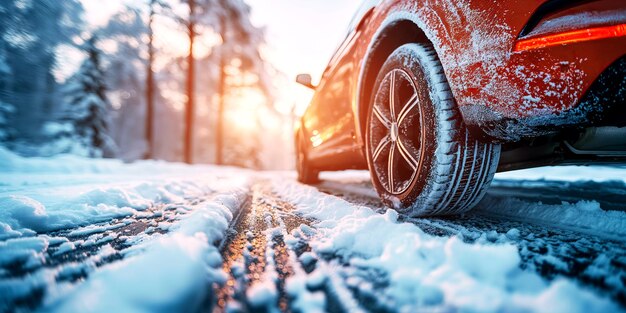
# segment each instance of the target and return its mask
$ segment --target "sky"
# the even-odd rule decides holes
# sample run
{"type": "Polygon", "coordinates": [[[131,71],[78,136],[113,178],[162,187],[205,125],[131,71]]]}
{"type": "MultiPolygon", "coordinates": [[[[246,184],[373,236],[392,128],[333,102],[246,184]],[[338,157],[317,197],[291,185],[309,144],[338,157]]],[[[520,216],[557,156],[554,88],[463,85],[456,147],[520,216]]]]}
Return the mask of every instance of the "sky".
{"type": "Polygon", "coordinates": [[[298,85],[294,82],[296,74],[307,73],[312,75],[314,84],[318,81],[333,53],[345,37],[348,25],[362,0],[246,0],[252,9],[252,22],[257,26],[265,27],[268,47],[268,57],[274,66],[285,75],[284,80],[278,82],[280,89],[279,106],[288,106],[296,104],[296,113],[302,113],[309,101],[313,93],[308,88],[298,85]]]}
{"type": "MultiPolygon", "coordinates": [[[[285,107],[296,105],[296,112],[301,113],[308,103],[312,95],[312,91],[302,86],[297,85],[294,81],[296,74],[307,73],[312,75],[314,84],[318,81],[333,53],[345,36],[348,25],[355,11],[363,0],[245,0],[252,8],[252,21],[254,25],[265,28],[267,38],[267,47],[265,54],[269,61],[282,74],[276,81],[278,107],[285,107]]],[[[131,0],[82,0],[88,21],[95,25],[105,24],[109,16],[116,12],[121,3],[131,3],[131,0]]]]}
{"type": "Polygon", "coordinates": [[[315,81],[320,76],[332,54],[346,34],[348,24],[353,14],[362,0],[246,0],[252,8],[252,20],[255,25],[266,27],[268,45],[275,57],[274,63],[287,74],[295,75],[302,72],[312,74],[315,81]]]}

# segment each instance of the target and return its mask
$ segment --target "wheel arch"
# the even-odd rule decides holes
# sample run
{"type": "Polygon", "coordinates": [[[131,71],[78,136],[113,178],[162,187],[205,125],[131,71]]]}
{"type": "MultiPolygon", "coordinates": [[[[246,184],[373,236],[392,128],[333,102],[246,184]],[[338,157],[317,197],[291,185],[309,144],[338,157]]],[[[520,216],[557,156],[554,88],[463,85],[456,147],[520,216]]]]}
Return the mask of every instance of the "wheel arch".
{"type": "Polygon", "coordinates": [[[371,98],[378,73],[386,60],[398,47],[408,43],[428,43],[433,44],[424,31],[413,18],[405,17],[394,17],[392,16],[385,21],[382,26],[373,37],[361,65],[357,89],[357,95],[355,104],[355,125],[357,136],[359,146],[364,150],[365,126],[371,98]]]}

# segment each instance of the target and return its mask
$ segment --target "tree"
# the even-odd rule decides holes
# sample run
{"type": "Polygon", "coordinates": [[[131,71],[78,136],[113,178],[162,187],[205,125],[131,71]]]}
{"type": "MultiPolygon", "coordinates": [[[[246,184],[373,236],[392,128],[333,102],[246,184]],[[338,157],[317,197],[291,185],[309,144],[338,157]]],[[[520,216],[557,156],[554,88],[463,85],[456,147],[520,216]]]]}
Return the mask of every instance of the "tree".
{"type": "Polygon", "coordinates": [[[147,146],[146,152],[144,156],[145,159],[153,158],[154,152],[153,152],[155,144],[154,139],[154,131],[153,127],[155,106],[155,82],[153,66],[155,58],[154,39],[153,24],[157,13],[157,9],[170,9],[169,6],[160,0],[149,0],[148,4],[149,6],[148,31],[148,58],[146,66],[146,117],[145,130],[147,146]]]}
{"type": "MultiPolygon", "coordinates": [[[[118,157],[131,160],[147,157],[147,153],[149,149],[149,136],[146,131],[153,128],[147,124],[153,119],[148,117],[149,113],[146,94],[146,69],[149,65],[145,57],[146,46],[146,38],[149,31],[142,13],[139,9],[127,6],[112,16],[106,25],[95,32],[102,43],[106,42],[108,49],[102,56],[102,65],[105,75],[106,94],[112,106],[110,134],[119,148],[118,157]]],[[[156,89],[151,92],[156,93],[156,89]]]]}
{"type": "Polygon", "coordinates": [[[217,0],[222,10],[217,12],[217,18],[219,22],[219,32],[222,38],[222,43],[216,50],[220,60],[220,68],[218,82],[218,91],[220,95],[217,114],[216,137],[216,163],[220,165],[224,164],[224,121],[225,101],[229,86],[228,81],[227,67],[232,65],[234,60],[238,65],[237,71],[242,78],[246,73],[253,73],[257,78],[254,83],[246,85],[240,83],[237,87],[247,87],[251,85],[260,89],[265,93],[266,97],[271,98],[271,88],[268,83],[269,79],[265,62],[260,53],[260,48],[264,43],[264,31],[252,25],[250,18],[250,7],[242,0],[217,0]]]}
{"type": "Polygon", "coordinates": [[[76,142],[85,149],[87,155],[91,157],[113,157],[115,152],[115,145],[108,133],[108,118],[109,104],[105,93],[104,74],[101,68],[101,53],[96,46],[97,39],[94,35],[83,45],[87,56],[77,72],[69,79],[65,89],[67,97],[67,120],[71,121],[76,142]]]}
{"type": "Polygon", "coordinates": [[[184,159],[186,163],[191,164],[193,161],[193,124],[195,113],[194,101],[195,95],[194,87],[195,85],[195,70],[194,47],[196,19],[196,5],[195,0],[187,0],[189,8],[189,17],[187,23],[187,28],[189,39],[189,49],[187,63],[187,80],[186,89],[187,99],[185,135],[184,142],[185,142],[184,159]]]}
{"type": "Polygon", "coordinates": [[[82,17],[83,9],[79,1],[75,0],[60,1],[54,0],[23,1],[19,0],[2,0],[0,6],[0,45],[4,51],[6,58],[11,60],[11,75],[7,75],[0,87],[0,102],[17,104],[14,114],[8,124],[15,129],[18,136],[17,140],[33,142],[40,142],[44,140],[41,134],[40,125],[56,112],[58,100],[57,93],[58,83],[53,74],[57,59],[56,52],[58,47],[65,45],[73,45],[75,37],[80,33],[83,23],[82,17]]]}
{"type": "MultiPolygon", "coordinates": [[[[264,33],[262,29],[253,26],[250,20],[250,9],[243,0],[178,0],[174,7],[181,10],[172,10],[164,14],[183,27],[186,34],[189,38],[189,45],[184,59],[177,56],[163,57],[157,46],[157,56],[160,61],[167,59],[166,66],[160,67],[156,76],[162,98],[167,102],[166,107],[173,108],[165,126],[161,117],[155,116],[161,122],[157,131],[160,136],[171,136],[160,129],[165,127],[171,131],[182,128],[182,155],[186,161],[215,162],[232,164],[231,153],[227,149],[235,150],[234,137],[240,149],[240,141],[251,140],[252,136],[231,136],[226,133],[225,122],[230,116],[229,112],[239,109],[236,101],[242,89],[260,90],[268,99],[266,108],[272,110],[272,88],[269,77],[270,68],[261,56],[260,49],[264,43],[264,33]],[[194,48],[199,41],[202,47],[210,47],[209,51],[200,49],[200,55],[194,54],[194,48]],[[174,15],[183,9],[190,13],[183,16],[174,15]],[[213,41],[217,34],[222,40],[218,42],[213,41]],[[181,114],[180,103],[186,103],[181,114]]],[[[160,140],[176,148],[167,150],[159,149],[159,153],[168,152],[168,159],[172,159],[170,152],[180,147],[181,141],[171,140],[160,140]]],[[[258,150],[249,152],[260,153],[258,150]]]]}
{"type": "MultiPolygon", "coordinates": [[[[193,155],[191,145],[194,141],[192,132],[194,117],[194,69],[196,65],[193,55],[193,46],[195,37],[204,35],[201,31],[217,33],[221,38],[221,43],[213,47],[211,55],[202,61],[217,69],[215,78],[211,80],[215,85],[218,97],[215,121],[215,160],[217,164],[224,164],[224,126],[225,112],[227,108],[226,100],[231,88],[244,87],[254,87],[263,91],[267,97],[271,97],[271,95],[266,63],[261,56],[260,49],[264,42],[264,34],[263,30],[253,26],[250,20],[250,7],[242,0],[180,0],[189,7],[190,15],[184,22],[188,29],[190,48],[187,65],[187,97],[188,105],[186,117],[186,132],[185,141],[187,148],[186,155],[193,155]],[[240,75],[239,79],[230,80],[228,73],[236,73],[240,75]],[[241,77],[251,75],[256,77],[251,83],[241,77]]],[[[203,69],[202,73],[210,70],[203,69]]]]}
{"type": "MultiPolygon", "coordinates": [[[[4,102],[0,98],[0,143],[5,143],[13,134],[13,130],[9,124],[9,118],[15,111],[14,106],[8,103],[4,102]]],[[[5,77],[11,75],[11,69],[9,65],[6,61],[5,52],[2,46],[0,46],[0,86],[3,86],[5,83],[5,77]]]]}
{"type": "Polygon", "coordinates": [[[10,139],[12,135],[14,135],[13,129],[9,126],[9,118],[15,111],[14,106],[8,103],[0,102],[0,144],[1,144],[10,139]]]}

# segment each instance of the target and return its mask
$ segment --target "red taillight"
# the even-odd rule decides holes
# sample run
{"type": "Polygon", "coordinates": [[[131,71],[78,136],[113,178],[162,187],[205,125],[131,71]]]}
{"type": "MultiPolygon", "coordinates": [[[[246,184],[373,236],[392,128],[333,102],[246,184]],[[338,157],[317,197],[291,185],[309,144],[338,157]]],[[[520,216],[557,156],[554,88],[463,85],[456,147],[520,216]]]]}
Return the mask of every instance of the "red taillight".
{"type": "Polygon", "coordinates": [[[555,34],[540,37],[521,40],[515,44],[514,51],[522,51],[536,49],[556,45],[580,42],[585,41],[607,38],[626,36],[626,24],[620,24],[618,25],[584,29],[571,31],[555,34]]]}

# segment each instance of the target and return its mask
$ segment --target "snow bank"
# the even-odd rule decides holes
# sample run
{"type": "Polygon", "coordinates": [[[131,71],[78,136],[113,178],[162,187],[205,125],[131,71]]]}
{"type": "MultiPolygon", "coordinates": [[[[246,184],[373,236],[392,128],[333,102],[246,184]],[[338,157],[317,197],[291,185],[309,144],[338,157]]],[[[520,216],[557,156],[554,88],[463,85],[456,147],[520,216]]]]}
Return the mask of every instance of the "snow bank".
{"type": "Polygon", "coordinates": [[[238,170],[239,175],[231,175],[234,169],[209,166],[193,166],[155,161],[144,161],[128,164],[116,160],[96,159],[88,159],[75,156],[65,155],[49,158],[24,158],[0,147],[0,216],[0,239],[15,237],[31,232],[44,232],[87,225],[133,215],[160,204],[179,203],[190,197],[197,197],[215,192],[246,180],[246,171],[238,170]]]}
{"type": "Polygon", "coordinates": [[[44,158],[40,157],[24,158],[12,152],[4,147],[0,146],[0,172],[41,173],[48,173],[52,172],[59,173],[86,172],[108,172],[113,171],[123,164],[121,161],[112,159],[102,159],[95,161],[92,159],[71,155],[61,155],[44,158]]]}
{"type": "Polygon", "coordinates": [[[547,180],[571,182],[574,181],[591,181],[598,182],[619,181],[626,182],[626,166],[617,166],[560,166],[542,167],[499,173],[495,174],[495,179],[517,180],[536,181],[547,180]]]}
{"type": "Polygon", "coordinates": [[[131,207],[125,206],[117,206],[113,203],[104,202],[93,205],[89,202],[82,201],[80,196],[76,199],[68,199],[67,207],[61,208],[52,208],[49,210],[41,203],[33,199],[27,197],[16,195],[0,196],[0,207],[3,209],[0,212],[0,222],[5,230],[5,233],[0,233],[0,238],[13,230],[23,233],[25,229],[37,232],[73,227],[90,223],[94,223],[119,217],[132,215],[135,211],[131,207]]]}
{"type": "Polygon", "coordinates": [[[46,195],[42,193],[29,196],[20,195],[18,191],[12,191],[4,194],[0,193],[0,223],[0,239],[10,231],[28,229],[38,232],[42,232],[68,228],[91,224],[136,214],[158,204],[176,203],[184,201],[185,197],[194,195],[199,196],[212,192],[217,182],[211,184],[202,182],[181,180],[174,181],[152,182],[141,181],[122,187],[116,187],[86,186],[85,191],[75,195],[68,195],[66,191],[71,190],[71,187],[64,188],[56,186],[64,190],[60,193],[46,195]]]}
{"type": "Polygon", "coordinates": [[[571,188],[572,200],[568,202],[564,201],[559,204],[548,204],[538,201],[528,201],[528,199],[516,199],[513,191],[513,197],[509,196],[503,197],[496,192],[492,195],[488,194],[476,207],[475,212],[481,214],[502,217],[519,221],[559,227],[614,240],[626,241],[626,204],[622,207],[616,202],[617,207],[612,210],[603,210],[600,203],[604,197],[610,198],[612,194],[623,194],[626,189],[626,166],[555,166],[528,169],[501,173],[496,174],[493,185],[495,191],[499,187],[503,187],[507,190],[532,190],[537,193],[539,198],[549,195],[550,190],[554,190],[567,192],[571,188]],[[593,200],[582,200],[576,201],[576,187],[591,192],[595,191],[593,200]]]}
{"type": "MultiPolygon", "coordinates": [[[[619,310],[616,305],[564,279],[547,282],[536,274],[520,269],[520,256],[517,248],[513,244],[465,243],[457,237],[444,238],[428,235],[413,224],[399,222],[397,211],[389,210],[384,214],[378,214],[367,208],[353,205],[341,199],[323,194],[312,188],[293,183],[274,181],[274,189],[286,200],[296,204],[298,213],[318,220],[310,245],[315,254],[334,256],[358,268],[367,268],[387,274],[389,285],[380,296],[387,307],[404,312],[413,312],[431,308],[437,311],[499,312],[507,311],[562,312],[610,312],[619,310]]],[[[357,288],[370,289],[365,281],[355,283],[357,288]]]]}
{"type": "Polygon", "coordinates": [[[620,211],[606,211],[602,210],[599,203],[595,201],[581,201],[574,203],[563,202],[559,205],[544,204],[540,202],[528,202],[512,198],[504,198],[487,196],[479,204],[475,210],[476,213],[495,216],[543,225],[552,225],[614,240],[626,241],[626,212],[620,211]]]}
{"type": "Polygon", "coordinates": [[[12,152],[4,147],[0,146],[0,172],[4,175],[11,173],[27,174],[31,173],[40,174],[83,174],[90,173],[105,174],[148,175],[152,176],[162,174],[192,175],[207,171],[218,172],[231,172],[234,170],[245,172],[244,170],[227,167],[220,167],[208,165],[198,165],[190,166],[183,163],[179,163],[156,160],[138,161],[130,163],[126,163],[117,159],[97,159],[89,158],[68,154],[62,154],[49,157],[22,157],[12,152]]]}

